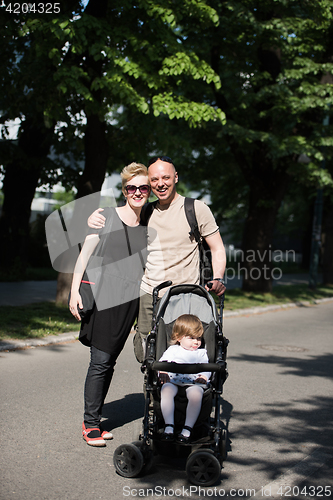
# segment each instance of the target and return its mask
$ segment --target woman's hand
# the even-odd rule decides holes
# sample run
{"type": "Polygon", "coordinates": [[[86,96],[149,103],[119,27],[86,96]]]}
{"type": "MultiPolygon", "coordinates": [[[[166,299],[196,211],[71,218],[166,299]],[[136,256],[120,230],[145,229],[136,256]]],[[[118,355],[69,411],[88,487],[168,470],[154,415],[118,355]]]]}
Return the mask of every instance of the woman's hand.
{"type": "Polygon", "coordinates": [[[71,297],[69,303],[69,309],[73,316],[79,321],[81,321],[81,317],[78,311],[78,307],[83,310],[83,306],[82,299],[78,291],[76,292],[72,292],[71,290],[71,297]]]}
{"type": "Polygon", "coordinates": [[[159,377],[162,384],[169,382],[170,382],[170,378],[167,372],[159,372],[159,377]]]}
{"type": "Polygon", "coordinates": [[[89,217],[87,221],[89,227],[95,229],[99,229],[104,227],[106,219],[100,212],[104,211],[104,209],[103,208],[99,208],[93,212],[89,217]]]}

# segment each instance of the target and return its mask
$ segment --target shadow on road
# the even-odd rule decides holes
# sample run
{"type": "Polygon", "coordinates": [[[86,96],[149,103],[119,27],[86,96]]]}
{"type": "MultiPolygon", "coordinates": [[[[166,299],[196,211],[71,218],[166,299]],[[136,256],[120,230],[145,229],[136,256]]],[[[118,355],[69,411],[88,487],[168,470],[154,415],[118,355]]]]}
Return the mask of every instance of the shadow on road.
{"type": "Polygon", "coordinates": [[[253,363],[257,363],[274,364],[285,369],[286,370],[280,372],[279,375],[294,375],[304,377],[312,377],[316,376],[331,379],[333,378],[333,354],[329,353],[325,353],[317,356],[310,355],[306,358],[289,357],[283,357],[270,354],[269,356],[261,356],[247,355],[233,356],[229,357],[229,360],[242,361],[253,363]]]}
{"type": "Polygon", "coordinates": [[[103,408],[102,417],[107,419],[104,423],[106,428],[113,428],[121,427],[126,424],[134,421],[144,416],[144,397],[143,393],[134,393],[127,395],[123,398],[105,404],[103,408]]]}
{"type": "MultiPolygon", "coordinates": [[[[276,479],[287,468],[294,466],[294,460],[291,453],[296,449],[307,449],[313,445],[313,449],[318,448],[326,449],[331,454],[333,438],[333,433],[331,416],[333,404],[333,397],[316,396],[303,399],[297,399],[289,401],[278,401],[274,403],[264,404],[260,413],[254,412],[242,412],[243,425],[239,425],[235,431],[231,434],[231,438],[238,440],[253,440],[259,442],[266,441],[275,445],[278,449],[278,453],[283,459],[275,462],[263,460],[258,453],[255,458],[258,468],[267,472],[271,480],[276,479]],[[281,421],[281,425],[272,426],[268,423],[272,421],[281,421]],[[287,458],[290,453],[292,458],[287,458]]],[[[232,462],[247,466],[251,465],[253,458],[236,458],[231,455],[227,458],[232,462]]]]}

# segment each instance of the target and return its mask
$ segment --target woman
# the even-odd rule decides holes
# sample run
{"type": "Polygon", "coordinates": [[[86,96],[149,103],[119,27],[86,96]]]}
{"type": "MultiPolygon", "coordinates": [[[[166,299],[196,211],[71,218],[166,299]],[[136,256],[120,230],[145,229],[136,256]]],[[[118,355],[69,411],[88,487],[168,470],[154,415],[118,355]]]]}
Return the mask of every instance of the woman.
{"type": "Polygon", "coordinates": [[[116,360],[123,348],[138,312],[140,281],[143,273],[144,259],[141,254],[145,254],[147,241],[146,228],[140,224],[140,213],[150,194],[150,189],[146,167],[139,163],[132,163],[121,171],[122,190],[127,203],[121,207],[106,209],[103,215],[112,218],[111,231],[103,235],[103,230],[92,229],[86,238],[74,270],[69,307],[71,312],[77,319],[81,320],[78,310],[82,305],[79,288],[83,274],[89,260],[101,237],[106,238],[103,253],[103,273],[96,306],[89,317],[82,320],[79,340],[85,345],[90,346],[91,357],[85,384],[84,398],[85,404],[82,434],[88,445],[95,446],[105,446],[105,440],[113,437],[111,433],[102,429],[100,424],[102,407],[111,382],[116,360]]]}

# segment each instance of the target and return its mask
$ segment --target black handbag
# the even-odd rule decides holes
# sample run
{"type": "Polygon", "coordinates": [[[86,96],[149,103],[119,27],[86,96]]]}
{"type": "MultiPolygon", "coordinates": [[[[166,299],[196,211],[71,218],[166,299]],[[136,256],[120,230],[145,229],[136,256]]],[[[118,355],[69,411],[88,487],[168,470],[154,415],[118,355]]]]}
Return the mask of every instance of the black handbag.
{"type": "MultiPolygon", "coordinates": [[[[91,313],[95,306],[95,302],[97,298],[102,276],[103,268],[102,264],[103,260],[105,242],[111,229],[115,209],[111,208],[109,214],[106,219],[106,223],[100,240],[88,262],[86,269],[83,274],[80,285],[79,291],[82,301],[83,308],[81,310],[78,306],[78,311],[81,319],[87,318],[91,313]]],[[[71,293],[69,295],[68,303],[70,300],[71,293]]]]}

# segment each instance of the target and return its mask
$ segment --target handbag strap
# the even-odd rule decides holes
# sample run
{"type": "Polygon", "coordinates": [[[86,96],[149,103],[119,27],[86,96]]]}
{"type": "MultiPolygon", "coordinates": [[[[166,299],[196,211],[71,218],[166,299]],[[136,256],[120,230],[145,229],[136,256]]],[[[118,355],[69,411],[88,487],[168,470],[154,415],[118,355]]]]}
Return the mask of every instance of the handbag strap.
{"type": "Polygon", "coordinates": [[[113,221],[115,209],[114,208],[110,208],[110,212],[107,218],[106,217],[106,222],[103,234],[104,235],[101,235],[105,237],[101,238],[100,242],[95,251],[95,255],[103,256],[104,247],[107,239],[108,233],[110,233],[113,221]]]}
{"type": "MultiPolygon", "coordinates": [[[[122,223],[124,227],[126,238],[129,255],[130,257],[132,254],[131,247],[128,232],[127,226],[122,220],[122,223]]],[[[145,264],[142,255],[141,251],[138,252],[141,263],[143,270],[145,269],[145,264]]]]}
{"type": "Polygon", "coordinates": [[[129,255],[130,257],[132,254],[129,238],[128,232],[127,225],[122,221],[125,232],[127,244],[129,255]]]}

